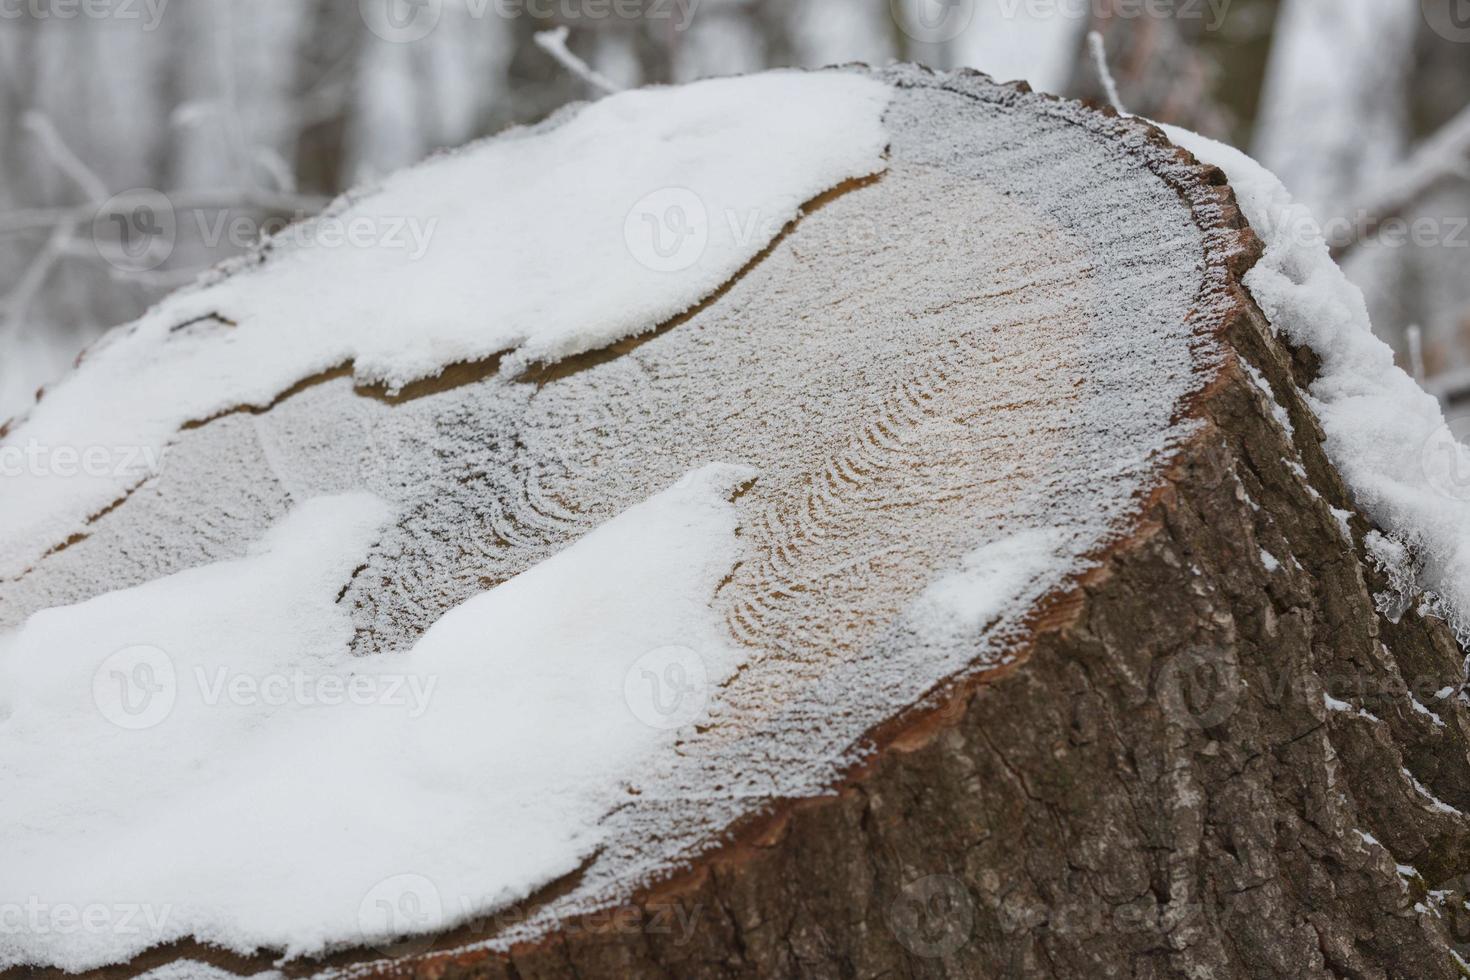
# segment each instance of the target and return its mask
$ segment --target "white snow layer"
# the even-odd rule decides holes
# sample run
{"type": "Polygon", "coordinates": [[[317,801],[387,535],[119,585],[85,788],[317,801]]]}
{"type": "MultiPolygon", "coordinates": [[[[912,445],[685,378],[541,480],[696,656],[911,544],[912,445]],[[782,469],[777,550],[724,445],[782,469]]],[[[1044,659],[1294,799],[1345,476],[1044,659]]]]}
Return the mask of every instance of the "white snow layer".
{"type": "Polygon", "coordinates": [[[1470,450],[1452,436],[1437,400],[1394,363],[1392,350],[1374,335],[1363,296],[1333,261],[1319,227],[1307,208],[1295,202],[1277,177],[1242,152],[1177,127],[1164,126],[1171,139],[1225,172],[1247,219],[1266,245],[1265,255],[1245,277],[1245,283],[1275,329],[1294,345],[1309,347],[1321,360],[1320,375],[1307,392],[1308,402],[1322,424],[1327,455],[1344,478],[1358,505],[1417,561],[1417,584],[1425,591],[1428,609],[1449,621],[1462,645],[1470,645],[1470,450]]]}
{"type": "Polygon", "coordinates": [[[706,689],[728,678],[740,661],[709,601],[739,555],[732,491],[756,475],[746,467],[710,464],[609,522],[545,562],[451,610],[410,651],[361,660],[344,652],[353,627],[337,595],[391,513],[366,493],[316,499],[299,506],[243,559],[204,566],[72,606],[38,613],[0,645],[0,869],[0,902],[28,917],[21,928],[0,928],[0,967],[42,961],[75,970],[126,959],[149,946],[189,935],[245,954],[261,944],[301,955],[329,942],[386,940],[407,930],[428,930],[526,894],[572,869],[599,844],[599,819],[698,715],[706,689]],[[645,696],[648,680],[673,685],[645,696]]]}
{"type": "Polygon", "coordinates": [[[438,374],[447,366],[511,351],[510,367],[564,358],[651,329],[705,299],[769,244],[806,201],[848,179],[866,177],[885,168],[887,84],[851,73],[776,73],[625,92],[584,106],[547,125],[494,138],[395,175],[372,193],[345,200],[325,215],[284,231],[255,264],[242,262],[232,275],[164,300],[139,321],[108,336],[0,442],[7,498],[0,512],[0,575],[13,577],[143,480],[180,426],[243,406],[264,406],[301,380],[351,362],[357,381],[397,388],[438,374]]]}

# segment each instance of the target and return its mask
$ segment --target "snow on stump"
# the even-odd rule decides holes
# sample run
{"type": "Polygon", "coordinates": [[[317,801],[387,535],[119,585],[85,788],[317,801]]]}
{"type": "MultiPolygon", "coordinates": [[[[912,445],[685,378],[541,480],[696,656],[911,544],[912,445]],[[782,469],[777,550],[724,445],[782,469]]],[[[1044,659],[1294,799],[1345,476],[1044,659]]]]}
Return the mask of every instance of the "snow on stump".
{"type": "Polygon", "coordinates": [[[1224,148],[1149,124],[972,75],[897,67],[763,75],[623,93],[427,162],[357,194],[112,333],[0,437],[0,910],[0,968],[135,974],[479,977],[912,976],[1458,976],[1459,876],[1470,871],[1470,713],[1461,691],[1468,560],[1458,445],[1433,442],[1442,421],[1373,341],[1360,303],[1270,176],[1224,148]]]}

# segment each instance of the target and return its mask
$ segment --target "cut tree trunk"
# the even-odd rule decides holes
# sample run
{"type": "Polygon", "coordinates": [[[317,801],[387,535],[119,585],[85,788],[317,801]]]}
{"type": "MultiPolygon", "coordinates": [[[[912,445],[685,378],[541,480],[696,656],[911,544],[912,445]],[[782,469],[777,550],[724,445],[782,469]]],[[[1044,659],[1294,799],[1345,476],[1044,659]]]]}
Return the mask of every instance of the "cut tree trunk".
{"type": "MultiPolygon", "coordinates": [[[[1024,483],[1085,495],[1087,480],[1122,479],[1086,390],[1125,359],[1181,358],[1201,379],[1167,424],[1185,435],[1162,446],[1091,566],[1034,601],[1016,630],[980,635],[961,667],[864,726],[837,768],[799,793],[696,799],[654,793],[618,815],[622,843],[522,903],[429,940],[281,965],[283,973],[425,978],[690,977],[1452,977],[1470,974],[1453,952],[1466,917],[1457,877],[1470,871],[1470,714],[1459,694],[1463,654],[1444,625],[1411,609],[1390,618],[1374,596],[1389,590],[1363,549],[1370,528],[1322,450],[1322,434],[1300,392],[1315,370],[1311,352],[1285,348],[1239,281],[1260,251],[1220,171],[1200,165],[1147,124],[966,73],[944,76],[901,67],[874,73],[896,87],[890,170],[823,196],[728,288],[657,332],[509,385],[478,364],[393,399],[354,389],[342,371],[324,376],[261,413],[238,412],[183,433],[160,490],[136,493],[0,594],[14,613],[204,560],[193,529],[218,523],[263,524],[293,495],[337,477],[312,468],[318,440],[364,440],[382,482],[444,481],[349,589],[363,654],[401,645],[466,596],[531,565],[704,458],[750,462],[767,474],[742,497],[753,554],[718,597],[735,636],[780,658],[811,687],[840,660],[894,633],[902,608],[986,535],[966,522],[1017,514],[1024,483]],[[1178,291],[1179,268],[1193,278],[1178,302],[1183,329],[1148,347],[1108,344],[1119,306],[1147,320],[1149,289],[1178,291]],[[228,457],[253,479],[202,499],[187,490],[190,474],[228,457]],[[843,447],[875,426],[897,447],[881,466],[846,465],[843,447]],[[415,416],[384,448],[376,419],[415,416]],[[140,533],[160,543],[158,555],[135,557],[140,533]]],[[[738,782],[821,744],[781,736],[813,719],[809,701],[774,703],[736,681],[724,692],[736,720],[688,742],[688,756],[738,782]]],[[[153,951],[108,977],[176,961],[250,974],[271,965],[184,943],[153,951]]]]}

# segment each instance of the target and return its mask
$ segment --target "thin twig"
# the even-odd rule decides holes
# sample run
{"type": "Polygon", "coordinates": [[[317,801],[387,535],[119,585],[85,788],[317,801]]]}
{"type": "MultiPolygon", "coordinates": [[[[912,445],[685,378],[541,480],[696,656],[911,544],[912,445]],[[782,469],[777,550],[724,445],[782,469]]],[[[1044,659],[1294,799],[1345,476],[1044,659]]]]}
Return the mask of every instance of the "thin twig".
{"type": "Polygon", "coordinates": [[[1410,325],[1407,329],[1406,333],[1411,373],[1417,383],[1422,387],[1426,381],[1421,328],[1417,325],[1410,325]]]}
{"type": "MultiPolygon", "coordinates": [[[[0,215],[0,235],[35,230],[49,231],[46,243],[35,255],[11,290],[0,297],[0,333],[14,336],[22,329],[36,299],[54,267],[68,255],[96,259],[91,250],[79,248],[76,242],[84,226],[108,214],[126,214],[140,197],[152,197],[152,191],[110,195],[106,183],[66,143],[50,119],[38,111],[25,114],[22,125],[34,135],[54,165],[80,187],[88,202],[80,205],[26,209],[0,215]]],[[[271,176],[278,189],[252,188],[216,191],[181,191],[164,195],[175,210],[244,209],[291,214],[317,212],[329,202],[329,198],[295,193],[294,180],[284,161],[267,149],[257,148],[254,161],[271,176]]],[[[164,288],[194,279],[199,270],[134,271],[112,270],[113,279],[130,280],[151,288],[164,288]]],[[[225,118],[226,128],[241,151],[234,155],[241,160],[248,156],[235,119],[225,118]]]]}
{"type": "Polygon", "coordinates": [[[58,168],[75,182],[88,197],[101,200],[107,197],[106,183],[69,148],[52,122],[45,114],[35,110],[26,112],[23,121],[24,127],[36,136],[42,147],[58,168]]]}
{"type": "Polygon", "coordinates": [[[109,276],[114,281],[135,283],[149,289],[169,290],[193,283],[209,266],[196,267],[173,270],[134,270],[119,268],[109,268],[109,276]]]}
{"type": "Polygon", "coordinates": [[[547,52],[565,68],[589,85],[604,94],[612,94],[622,90],[571,52],[566,45],[569,31],[567,26],[563,25],[554,29],[535,33],[534,37],[535,43],[547,52]]]}
{"type": "Polygon", "coordinates": [[[77,229],[75,224],[57,224],[44,248],[36,255],[12,290],[0,300],[0,319],[12,334],[19,331],[40,289],[54,266],[66,254],[77,229]]]}
{"type": "Polygon", "coordinates": [[[1131,115],[1123,105],[1116,82],[1108,65],[1104,40],[1102,34],[1096,30],[1088,32],[1087,41],[1094,64],[1109,103],[1120,115],[1127,116],[1131,115]]]}

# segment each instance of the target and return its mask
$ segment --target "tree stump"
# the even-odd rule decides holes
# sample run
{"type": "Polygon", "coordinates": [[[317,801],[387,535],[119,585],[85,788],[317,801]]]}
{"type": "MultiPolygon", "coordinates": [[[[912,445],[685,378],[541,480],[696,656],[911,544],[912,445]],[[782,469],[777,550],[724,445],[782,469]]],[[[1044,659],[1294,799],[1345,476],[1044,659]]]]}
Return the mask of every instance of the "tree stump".
{"type": "MultiPolygon", "coordinates": [[[[1260,250],[1220,170],[1200,165],[1147,123],[987,78],[898,67],[864,72],[890,85],[888,169],[826,192],[718,293],[650,333],[507,378],[493,361],[462,365],[395,395],[357,386],[342,368],[316,376],[266,407],[224,414],[181,431],[160,474],[0,590],[0,627],[35,611],[229,556],[307,495],[364,487],[399,503],[401,516],[342,590],[364,658],[410,645],[453,606],[530,568],[705,462],[743,463],[760,474],[737,495],[743,555],[711,599],[732,640],[755,654],[720,686],[667,760],[606,815],[597,852],[528,897],[427,936],[282,963],[285,976],[480,977],[1464,976],[1453,948],[1464,913],[1456,878],[1470,870],[1470,714],[1458,696],[1462,655],[1446,626],[1411,609],[1390,618],[1374,600],[1387,587],[1362,544],[1370,527],[1322,451],[1322,435],[1300,391],[1315,370],[1310,352],[1285,348],[1240,282],[1260,250]]],[[[127,975],[158,966],[252,974],[272,963],[183,940],[98,975],[127,975]]]]}

